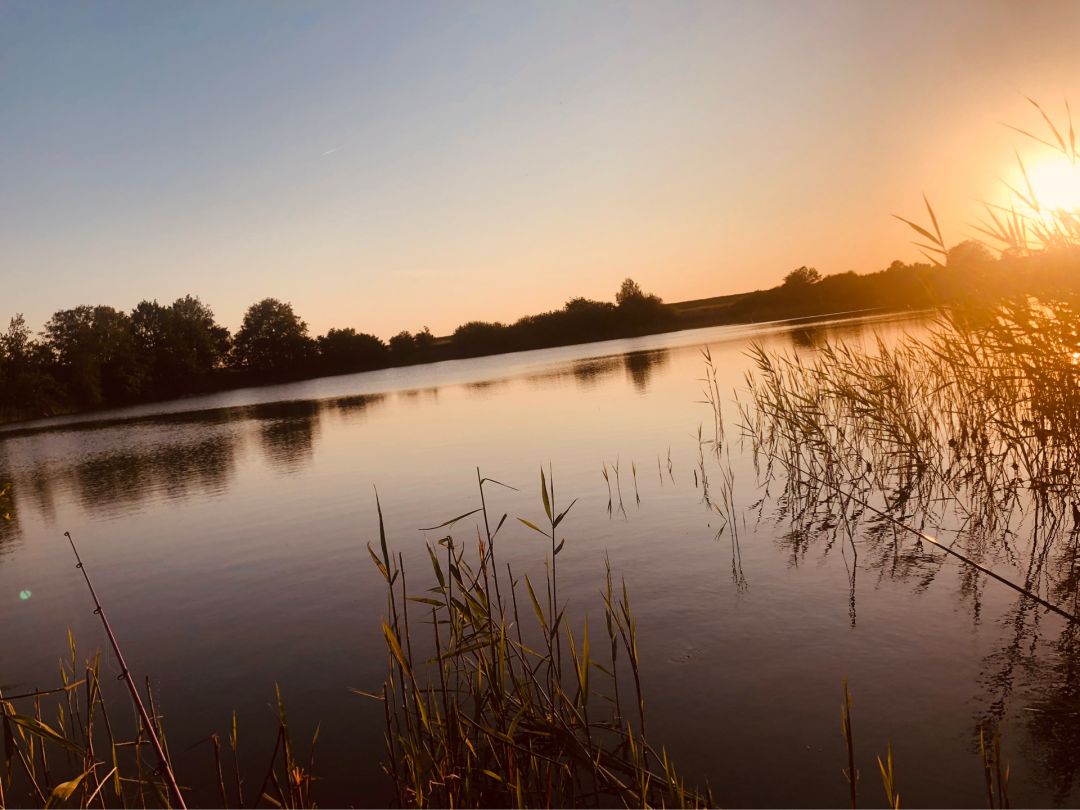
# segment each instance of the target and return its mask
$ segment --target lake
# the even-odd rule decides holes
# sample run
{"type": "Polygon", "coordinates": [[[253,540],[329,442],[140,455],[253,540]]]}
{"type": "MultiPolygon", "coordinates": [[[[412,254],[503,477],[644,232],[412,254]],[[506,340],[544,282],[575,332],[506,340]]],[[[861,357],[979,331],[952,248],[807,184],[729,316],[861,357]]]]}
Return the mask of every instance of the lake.
{"type": "MultiPolygon", "coordinates": [[[[304,740],[319,723],[315,796],[322,805],[385,804],[392,794],[378,764],[383,752],[382,707],[350,690],[379,690],[387,662],[379,621],[386,608],[384,585],[365,548],[377,539],[376,488],[393,550],[402,552],[412,591],[422,592],[431,573],[424,545],[448,531],[421,531],[479,506],[476,471],[517,488],[486,489],[490,511],[511,516],[500,538],[500,561],[542,573],[546,542],[512,518],[542,518],[538,476],[549,464],[561,502],[579,499],[566,520],[559,588],[571,621],[603,620],[600,598],[606,552],[616,576],[625,577],[637,614],[651,740],[666,747],[690,784],[709,781],[719,803],[742,806],[836,806],[848,801],[839,718],[843,678],[851,685],[862,802],[884,804],[875,758],[891,745],[904,806],[984,806],[985,796],[976,724],[984,717],[1000,719],[1014,805],[1076,805],[1077,724],[1038,722],[1045,674],[1060,658],[1061,619],[1042,614],[1035,632],[1017,618],[1016,594],[991,582],[972,590],[969,574],[956,560],[927,560],[925,576],[907,566],[901,575],[832,543],[796,545],[776,504],[763,499],[751,457],[738,440],[738,411],[731,401],[752,366],[748,346],[812,353],[822,340],[890,339],[925,328],[924,318],[893,316],[818,323],[723,327],[357,374],[15,426],[0,431],[0,487],[10,481],[10,520],[0,522],[0,686],[7,692],[55,686],[69,626],[84,653],[108,646],[63,532],[72,532],[133,671],[152,678],[181,783],[194,787],[192,803],[215,804],[208,734],[227,733],[234,708],[239,716],[241,758],[254,774],[264,768],[274,742],[274,684],[281,684],[296,737],[304,740]],[[738,541],[704,500],[700,470],[717,474],[698,437],[712,438],[713,415],[701,401],[705,346],[719,371],[737,509],[738,541]]],[[[475,516],[453,527],[455,538],[476,539],[475,516]]],[[[120,671],[107,655],[105,671],[120,671]]]]}

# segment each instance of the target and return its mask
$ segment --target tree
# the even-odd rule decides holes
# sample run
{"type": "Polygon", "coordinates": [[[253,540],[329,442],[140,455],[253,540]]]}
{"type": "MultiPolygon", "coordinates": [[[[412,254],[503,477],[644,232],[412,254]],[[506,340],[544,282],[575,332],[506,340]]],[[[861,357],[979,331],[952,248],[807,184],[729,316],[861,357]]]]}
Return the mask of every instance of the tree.
{"type": "Polygon", "coordinates": [[[11,318],[6,332],[0,334],[0,421],[49,415],[59,397],[56,382],[50,374],[48,353],[43,346],[32,338],[32,334],[21,313],[11,318]]]}
{"type": "Polygon", "coordinates": [[[143,301],[132,310],[131,321],[134,343],[149,376],[147,393],[156,396],[166,396],[192,392],[203,386],[212,372],[222,364],[230,345],[229,331],[215,322],[213,312],[196,297],[187,295],[166,308],[155,302],[143,301]]]}
{"type": "Polygon", "coordinates": [[[229,329],[215,322],[214,312],[197,297],[187,295],[176,300],[170,307],[171,323],[178,344],[184,348],[186,366],[195,374],[205,374],[221,366],[224,362],[230,349],[231,343],[229,329]]]}
{"type": "Polygon", "coordinates": [[[290,304],[269,297],[250,306],[246,313],[241,327],[235,337],[231,360],[236,367],[260,374],[276,375],[298,373],[316,356],[315,342],[309,337],[307,325],[294,312],[290,304]]]}
{"type": "Polygon", "coordinates": [[[616,304],[621,307],[642,300],[645,296],[640,286],[632,278],[626,278],[622,283],[619,290],[616,294],[616,304]]]}
{"type": "Polygon", "coordinates": [[[803,287],[812,285],[818,283],[821,279],[821,275],[816,268],[802,266],[793,270],[784,277],[783,286],[788,287],[803,287]]]}
{"type": "Polygon", "coordinates": [[[412,357],[416,350],[416,342],[413,334],[405,330],[403,330],[389,339],[389,349],[396,362],[402,362],[407,360],[412,357]]]}
{"type": "Polygon", "coordinates": [[[389,351],[385,343],[377,337],[369,334],[359,333],[353,328],[331,329],[325,335],[318,338],[319,351],[324,367],[328,370],[334,372],[356,371],[373,368],[385,365],[389,351]]]}
{"type": "Polygon", "coordinates": [[[413,337],[415,345],[418,351],[422,353],[430,351],[434,344],[435,339],[429,328],[425,325],[422,330],[417,332],[413,337]]]}
{"type": "Polygon", "coordinates": [[[966,240],[950,248],[946,255],[946,264],[950,267],[966,267],[970,268],[983,267],[994,262],[994,256],[988,247],[977,240],[966,240]]]}
{"type": "Polygon", "coordinates": [[[457,353],[463,356],[478,356],[507,350],[506,340],[508,336],[508,330],[506,326],[499,322],[470,321],[456,328],[452,337],[453,345],[457,353]]]}
{"type": "Polygon", "coordinates": [[[130,401],[138,396],[143,387],[144,371],[140,366],[132,337],[130,317],[108,306],[84,306],[55,312],[45,327],[46,345],[56,364],[61,382],[74,402],[84,407],[93,407],[130,401]]]}
{"type": "Polygon", "coordinates": [[[618,331],[623,334],[640,334],[663,328],[664,324],[673,320],[674,315],[670,307],[664,305],[660,297],[654,294],[646,294],[634,280],[626,278],[616,295],[618,331]]]}

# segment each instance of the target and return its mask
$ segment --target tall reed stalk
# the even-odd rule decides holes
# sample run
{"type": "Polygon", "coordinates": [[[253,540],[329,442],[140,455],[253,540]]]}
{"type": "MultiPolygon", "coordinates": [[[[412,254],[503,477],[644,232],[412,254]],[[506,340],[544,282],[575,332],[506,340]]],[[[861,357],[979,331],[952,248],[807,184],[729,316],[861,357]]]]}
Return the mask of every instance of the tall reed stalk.
{"type": "Polygon", "coordinates": [[[516,575],[510,565],[497,572],[492,553],[506,516],[490,532],[487,499],[481,499],[484,532],[474,544],[461,544],[450,534],[428,547],[432,585],[418,594],[407,590],[403,563],[390,552],[379,506],[379,547],[368,549],[387,586],[387,616],[382,625],[388,656],[387,678],[378,698],[385,703],[387,771],[403,806],[597,806],[615,803],[631,806],[704,806],[712,797],[687,788],[664,750],[648,742],[637,631],[625,583],[615,589],[609,569],[602,595],[606,635],[604,658],[597,657],[587,620],[575,634],[559,595],[557,560],[567,541],[558,532],[574,503],[559,511],[551,476],[540,472],[544,523],[518,518],[521,524],[547,538],[545,586],[538,590],[528,575],[516,575]],[[626,712],[622,700],[633,695],[633,709],[626,712]]]}

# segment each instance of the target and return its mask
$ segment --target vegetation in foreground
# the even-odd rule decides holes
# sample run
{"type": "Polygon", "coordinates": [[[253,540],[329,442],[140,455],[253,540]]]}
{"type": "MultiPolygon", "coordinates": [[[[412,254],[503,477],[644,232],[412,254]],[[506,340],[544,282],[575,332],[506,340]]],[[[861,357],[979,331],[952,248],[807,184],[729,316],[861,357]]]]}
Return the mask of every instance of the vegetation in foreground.
{"type": "Polygon", "coordinates": [[[484,534],[472,556],[449,535],[428,548],[436,584],[422,597],[406,592],[404,568],[389,555],[380,515],[380,552],[369,550],[387,584],[389,618],[382,626],[390,653],[389,673],[380,698],[386,705],[387,772],[392,778],[401,806],[677,806],[712,806],[711,796],[687,789],[663,748],[657,750],[648,742],[636,628],[625,583],[616,591],[609,570],[603,594],[605,630],[598,645],[585,621],[577,638],[558,595],[557,558],[567,539],[557,532],[574,503],[557,512],[554,482],[541,472],[541,493],[546,520],[542,527],[521,517],[522,524],[545,536],[551,544],[543,586],[533,584],[528,575],[516,576],[509,564],[501,574],[495,555],[496,539],[508,516],[502,515],[492,531],[483,485],[499,483],[478,477],[484,534]]]}
{"type": "MultiPolygon", "coordinates": [[[[400,807],[704,807],[717,805],[711,791],[688,787],[663,747],[655,747],[646,735],[648,716],[640,670],[641,653],[626,583],[616,586],[608,567],[601,594],[605,630],[591,636],[587,622],[575,633],[558,594],[558,556],[568,540],[559,532],[574,503],[559,511],[550,474],[540,476],[544,520],[516,519],[546,539],[544,584],[498,563],[496,550],[506,514],[492,528],[484,487],[504,485],[477,475],[481,506],[432,529],[450,529],[464,519],[477,514],[482,529],[472,553],[449,534],[428,547],[432,572],[423,591],[409,591],[402,557],[391,552],[380,513],[378,546],[367,545],[372,560],[387,584],[387,614],[381,623],[387,652],[386,678],[380,692],[357,694],[380,702],[385,710],[383,767],[400,807]]],[[[0,770],[0,807],[180,807],[193,806],[305,808],[317,806],[316,753],[319,731],[310,740],[297,740],[280,689],[275,691],[276,729],[266,766],[254,770],[241,769],[241,742],[235,711],[226,734],[213,733],[199,743],[208,748],[207,767],[200,773],[178,773],[179,791],[173,791],[167,730],[148,679],[130,703],[103,682],[101,654],[81,663],[69,632],[69,656],[61,661],[58,687],[0,696],[0,725],[3,728],[4,768],[0,770]],[[136,710],[145,694],[145,715],[136,710]]],[[[852,808],[881,795],[857,771],[852,698],[845,682],[839,720],[846,758],[837,762],[852,808]]],[[[998,732],[979,733],[988,807],[1008,807],[1008,769],[998,732]]],[[[889,807],[900,808],[899,779],[890,750],[877,758],[880,787],[889,807]]]]}
{"type": "MultiPolygon", "coordinates": [[[[379,548],[367,547],[387,586],[387,615],[382,626],[388,655],[386,680],[380,694],[360,693],[384,703],[387,747],[384,767],[401,806],[709,806],[712,796],[686,788],[665,751],[648,742],[636,627],[626,586],[615,589],[609,569],[603,593],[605,632],[597,654],[585,623],[577,638],[558,595],[557,558],[567,539],[557,534],[574,503],[557,513],[553,481],[540,473],[545,529],[522,517],[520,523],[550,540],[543,585],[498,567],[494,548],[507,514],[491,529],[483,487],[499,483],[478,477],[481,507],[435,528],[447,528],[470,515],[481,514],[485,532],[473,557],[449,535],[429,548],[434,585],[420,595],[407,591],[403,562],[391,556],[379,509],[379,548]]],[[[69,659],[61,662],[58,688],[0,697],[6,767],[0,774],[0,806],[182,806],[189,788],[173,789],[166,731],[147,682],[147,712],[136,712],[133,727],[124,706],[109,706],[102,688],[100,655],[80,665],[71,636],[69,659]]],[[[213,750],[213,770],[199,781],[216,787],[220,806],[313,807],[314,735],[309,752],[301,756],[290,729],[282,695],[277,692],[278,731],[265,774],[246,779],[240,769],[238,722],[234,714],[225,750],[217,733],[205,739],[213,750]]],[[[132,705],[139,710],[143,701],[131,683],[132,705]]]]}

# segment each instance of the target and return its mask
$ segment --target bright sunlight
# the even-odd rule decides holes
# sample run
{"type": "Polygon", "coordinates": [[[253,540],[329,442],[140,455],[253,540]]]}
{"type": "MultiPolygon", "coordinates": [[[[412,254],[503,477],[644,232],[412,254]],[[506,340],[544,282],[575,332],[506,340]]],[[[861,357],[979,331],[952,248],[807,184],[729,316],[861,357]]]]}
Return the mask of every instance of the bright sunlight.
{"type": "Polygon", "coordinates": [[[1062,155],[1052,155],[1026,166],[1028,177],[1036,199],[1040,206],[1048,209],[1073,211],[1080,210],[1080,164],[1074,164],[1062,155]]]}

